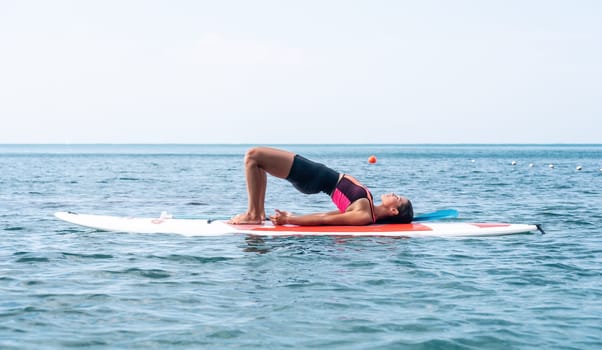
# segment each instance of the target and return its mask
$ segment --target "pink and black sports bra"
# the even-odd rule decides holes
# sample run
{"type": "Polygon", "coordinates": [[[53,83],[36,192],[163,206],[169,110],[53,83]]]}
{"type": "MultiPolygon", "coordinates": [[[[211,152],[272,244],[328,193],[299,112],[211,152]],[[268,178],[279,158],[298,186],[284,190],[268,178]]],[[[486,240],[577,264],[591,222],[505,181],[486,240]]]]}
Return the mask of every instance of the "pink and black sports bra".
{"type": "Polygon", "coordinates": [[[350,205],[357,200],[362,198],[366,198],[369,200],[372,216],[373,223],[377,222],[374,209],[373,197],[369,190],[353,177],[344,174],[332,192],[331,196],[332,202],[336,205],[340,212],[345,212],[350,205]]]}

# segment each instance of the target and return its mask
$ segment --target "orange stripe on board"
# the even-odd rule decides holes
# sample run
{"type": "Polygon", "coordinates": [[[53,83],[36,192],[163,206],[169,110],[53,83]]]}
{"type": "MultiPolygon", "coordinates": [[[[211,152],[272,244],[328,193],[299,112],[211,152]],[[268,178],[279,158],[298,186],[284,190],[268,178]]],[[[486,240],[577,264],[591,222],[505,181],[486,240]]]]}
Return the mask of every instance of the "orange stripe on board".
{"type": "Polygon", "coordinates": [[[281,226],[255,227],[250,230],[255,231],[298,232],[329,232],[327,233],[336,232],[364,232],[368,233],[377,232],[396,232],[419,231],[432,231],[431,227],[421,224],[388,224],[384,225],[374,224],[376,225],[358,226],[281,226]]]}

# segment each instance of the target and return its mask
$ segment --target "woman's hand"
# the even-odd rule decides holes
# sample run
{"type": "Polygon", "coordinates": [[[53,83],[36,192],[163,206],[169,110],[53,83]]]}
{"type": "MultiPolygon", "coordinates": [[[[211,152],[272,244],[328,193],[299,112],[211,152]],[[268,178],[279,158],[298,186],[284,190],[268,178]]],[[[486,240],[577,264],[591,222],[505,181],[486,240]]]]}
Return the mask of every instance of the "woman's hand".
{"type": "Polygon", "coordinates": [[[288,224],[288,220],[292,215],[292,213],[285,211],[283,211],[276,209],[274,214],[270,216],[270,218],[271,222],[275,225],[281,225],[288,224]]]}

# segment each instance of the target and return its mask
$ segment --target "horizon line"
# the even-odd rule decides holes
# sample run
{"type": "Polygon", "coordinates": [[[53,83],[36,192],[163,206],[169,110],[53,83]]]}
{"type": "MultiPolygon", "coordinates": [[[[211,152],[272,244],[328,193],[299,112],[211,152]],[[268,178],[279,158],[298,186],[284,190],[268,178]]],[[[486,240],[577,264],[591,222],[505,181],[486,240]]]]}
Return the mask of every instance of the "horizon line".
{"type": "Polygon", "coordinates": [[[66,143],[53,142],[47,143],[22,143],[0,143],[0,146],[80,146],[94,145],[101,146],[121,145],[130,146],[160,146],[164,145],[169,146],[192,146],[196,145],[235,146],[264,145],[317,145],[331,146],[344,145],[381,145],[385,146],[390,145],[404,145],[408,146],[417,145],[481,145],[518,146],[523,145],[532,146],[543,145],[541,146],[554,145],[576,145],[585,146],[589,145],[596,146],[602,145],[602,143],[582,142],[565,142],[535,143],[513,142],[505,143],[495,142],[491,143],[471,142],[443,142],[433,143],[429,142],[423,143],[347,143],[330,142],[326,143],[321,142],[313,143],[298,143],[300,142],[284,143],[279,142],[273,143],[255,143],[251,142],[235,143],[231,142],[187,143],[174,143],[170,142],[160,143],[150,143],[138,142],[134,143],[126,142],[88,142],[66,143]]]}

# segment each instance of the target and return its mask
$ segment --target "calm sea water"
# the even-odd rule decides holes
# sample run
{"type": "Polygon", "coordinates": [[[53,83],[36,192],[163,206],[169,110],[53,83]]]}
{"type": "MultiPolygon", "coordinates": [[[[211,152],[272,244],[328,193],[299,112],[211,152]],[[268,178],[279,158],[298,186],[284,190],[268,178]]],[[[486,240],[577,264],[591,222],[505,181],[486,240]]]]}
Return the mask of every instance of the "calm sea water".
{"type": "MultiPolygon", "coordinates": [[[[251,239],[243,236],[188,238],[175,235],[151,235],[101,232],[59,222],[52,213],[67,210],[89,213],[136,216],[157,216],[164,210],[176,215],[224,218],[243,211],[247,201],[241,160],[247,146],[183,145],[0,145],[0,349],[110,348],[169,349],[191,348],[328,349],[597,349],[602,348],[602,145],[487,146],[403,145],[285,146],[361,179],[377,194],[392,190],[412,198],[417,214],[448,207],[460,210],[460,220],[542,223],[548,234],[531,234],[478,239],[294,238],[251,239]],[[366,159],[374,153],[379,161],[371,166],[366,159]]],[[[326,195],[305,196],[283,181],[270,179],[266,207],[303,212],[333,210],[326,195]]]]}

